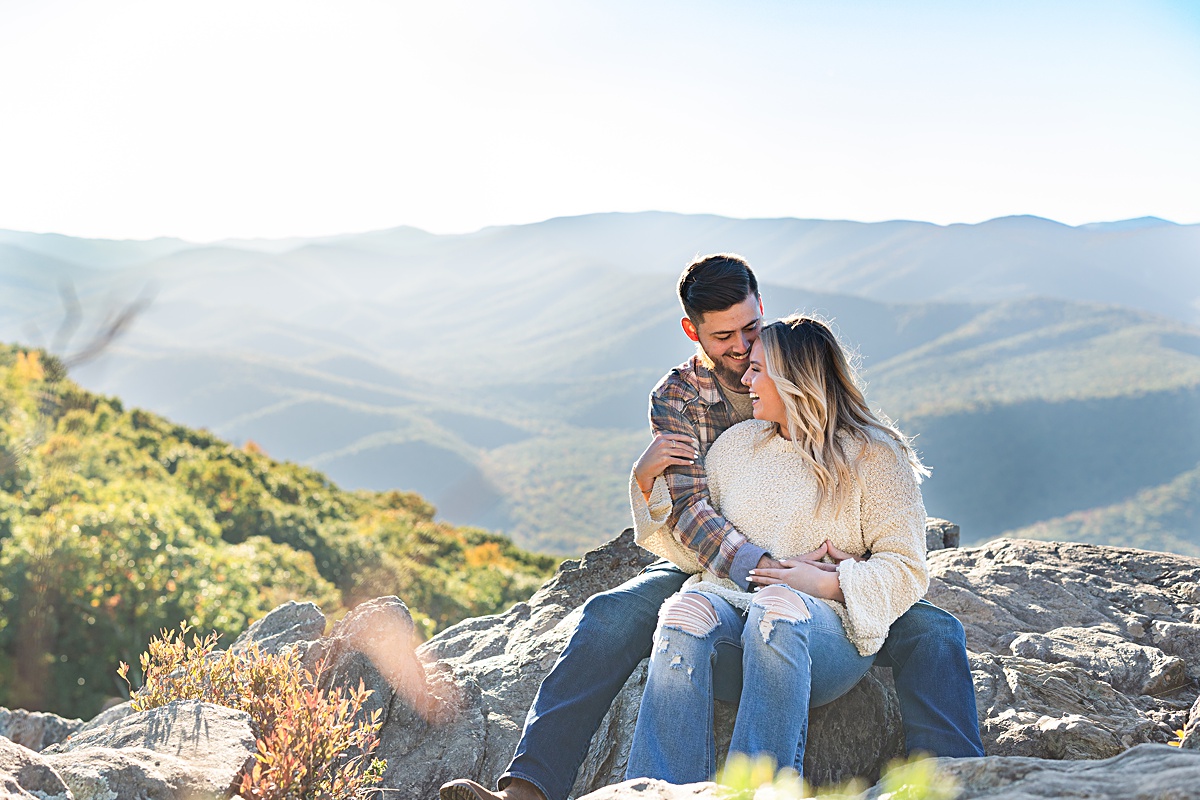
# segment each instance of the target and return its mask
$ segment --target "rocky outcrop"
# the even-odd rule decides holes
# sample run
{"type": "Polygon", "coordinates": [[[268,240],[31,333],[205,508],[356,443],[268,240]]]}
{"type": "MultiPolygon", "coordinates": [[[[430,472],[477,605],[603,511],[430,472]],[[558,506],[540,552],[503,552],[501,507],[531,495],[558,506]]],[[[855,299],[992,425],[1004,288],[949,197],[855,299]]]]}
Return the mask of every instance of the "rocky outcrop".
{"type": "Polygon", "coordinates": [[[1197,698],[1190,711],[1188,721],[1181,730],[1182,735],[1180,746],[1185,749],[1200,750],[1200,697],[1197,698]]]}
{"type": "Polygon", "coordinates": [[[263,654],[277,654],[284,648],[300,641],[315,640],[323,634],[327,623],[325,616],[314,603],[289,601],[279,606],[265,617],[253,623],[229,647],[235,652],[244,650],[255,644],[263,654]]]}
{"type": "Polygon", "coordinates": [[[73,800],[73,796],[64,781],[41,756],[32,750],[16,743],[5,737],[0,737],[0,798],[54,800],[73,800]]]}
{"type": "Polygon", "coordinates": [[[255,754],[255,742],[247,713],[196,701],[177,701],[148,711],[124,715],[105,725],[97,725],[39,753],[0,738],[0,785],[13,797],[59,798],[63,800],[111,800],[115,798],[152,798],[156,800],[222,800],[229,797],[240,774],[255,754]]]}
{"type": "Polygon", "coordinates": [[[20,710],[11,710],[0,707],[0,736],[35,751],[40,751],[47,746],[63,741],[84,724],[82,719],[67,719],[51,713],[20,710]]]}
{"type": "MultiPolygon", "coordinates": [[[[955,612],[966,626],[985,746],[990,755],[1055,759],[1106,759],[1141,743],[1166,743],[1188,721],[1197,686],[1184,643],[1164,644],[1163,631],[1194,624],[1198,560],[1141,551],[1011,540],[979,548],[951,549],[957,532],[949,522],[929,520],[932,582],[929,599],[955,612]]],[[[592,593],[621,583],[651,560],[625,535],[564,566],[533,598],[499,615],[463,621],[415,650],[424,676],[401,643],[411,638],[411,623],[401,600],[386,597],[361,607],[337,625],[328,640],[297,642],[309,664],[318,656],[327,659],[327,673],[356,684],[360,678],[377,693],[372,702],[385,716],[380,754],[390,761],[385,783],[405,797],[430,797],[446,778],[469,776],[491,783],[508,763],[534,693],[576,624],[579,605],[592,593]]],[[[806,775],[817,783],[834,782],[854,774],[871,776],[902,747],[902,726],[888,671],[876,669],[852,694],[813,714],[806,775]]],[[[621,780],[645,675],[644,664],[630,678],[602,723],[577,777],[575,797],[621,780]]],[[[718,705],[717,741],[729,737],[733,707],[718,705]]]]}
{"type": "MultiPolygon", "coordinates": [[[[955,800],[1000,800],[1073,797],[1094,800],[1160,800],[1195,797],[1196,787],[1200,785],[1200,753],[1191,753],[1162,745],[1142,744],[1112,758],[1104,760],[1063,761],[1024,757],[993,757],[962,759],[939,759],[936,764],[943,776],[953,780],[959,789],[955,800]]],[[[638,779],[609,786],[588,795],[580,800],[719,800],[726,795],[714,782],[674,786],[661,781],[638,779]]],[[[889,796],[881,785],[853,797],[839,794],[840,800],[880,800],[889,796]]]]}
{"type": "Polygon", "coordinates": [[[1200,675],[1200,560],[1163,553],[1081,544],[1002,540],[983,546],[930,553],[932,578],[927,599],[955,614],[965,626],[973,666],[985,749],[989,754],[1057,758],[1106,758],[1142,742],[1168,743],[1187,722],[1200,675]]]}
{"type": "MultiPolygon", "coordinates": [[[[978,798],[1052,798],[1074,797],[1096,800],[1158,800],[1193,797],[1200,786],[1200,754],[1158,744],[1141,744],[1113,757],[1102,760],[1053,760],[1025,757],[991,757],[968,759],[938,759],[940,772],[956,782],[961,791],[956,800],[974,800],[978,798]]],[[[876,789],[864,796],[873,800],[881,796],[876,789]]]]}
{"type": "MultiPolygon", "coordinates": [[[[1171,791],[1196,785],[1200,759],[1200,636],[1200,560],[1128,549],[1010,540],[972,548],[947,547],[958,534],[948,522],[930,520],[931,601],[955,613],[966,628],[986,758],[941,762],[971,797],[1057,797],[1069,785],[1097,797],[1185,796],[1171,791]],[[1163,747],[1181,729],[1183,747],[1163,747]]],[[[369,710],[379,710],[384,721],[378,755],[389,760],[384,785],[398,798],[430,798],[448,778],[469,776],[490,784],[508,763],[536,688],[569,638],[584,599],[635,574],[653,558],[634,545],[628,532],[576,561],[568,561],[531,599],[497,615],[467,620],[416,647],[411,616],[400,598],[380,598],[357,607],[324,636],[325,619],[312,604],[285,604],[250,629],[234,646],[257,644],[274,653],[292,647],[325,684],[364,685],[373,690],[369,710]]],[[[889,671],[877,668],[846,697],[812,714],[805,776],[820,784],[855,775],[873,776],[902,747],[903,732],[889,671]]],[[[597,731],[572,794],[702,796],[711,785],[666,788],[655,782],[620,783],[645,676],[644,663],[628,681],[597,731]]],[[[107,724],[81,731],[64,746],[51,747],[40,763],[61,769],[86,762],[80,755],[104,731],[110,775],[138,766],[136,737],[117,744],[111,731],[147,715],[116,708],[107,724]]],[[[734,707],[718,704],[717,741],[728,738],[734,707]]]]}
{"type": "Polygon", "coordinates": [[[145,797],[150,798],[228,798],[234,783],[255,753],[255,740],[247,713],[199,701],[176,701],[148,711],[127,715],[108,725],[93,728],[43,752],[44,761],[58,773],[77,798],[145,797]]]}

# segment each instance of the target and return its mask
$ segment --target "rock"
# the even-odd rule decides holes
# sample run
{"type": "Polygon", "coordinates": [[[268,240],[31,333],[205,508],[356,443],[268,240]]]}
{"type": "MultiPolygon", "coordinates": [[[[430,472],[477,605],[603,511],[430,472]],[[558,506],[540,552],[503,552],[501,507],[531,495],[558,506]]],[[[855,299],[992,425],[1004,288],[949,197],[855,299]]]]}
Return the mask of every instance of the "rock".
{"type": "Polygon", "coordinates": [[[1188,681],[1185,662],[1178,657],[1166,655],[1162,650],[1129,642],[1120,636],[1095,629],[1066,627],[1052,630],[1044,634],[1029,633],[1019,635],[1008,647],[1014,655],[1036,659],[1049,663],[1072,663],[1103,679],[1122,692],[1136,694],[1165,694],[1184,687],[1188,681]]]}
{"type": "Polygon", "coordinates": [[[74,800],[72,793],[62,779],[46,761],[34,751],[0,736],[0,798],[54,800],[74,800]]]}
{"type": "MultiPolygon", "coordinates": [[[[1024,757],[994,757],[938,760],[939,771],[955,780],[961,788],[957,800],[984,798],[1054,799],[1068,797],[1096,800],[1169,800],[1195,797],[1200,783],[1200,754],[1158,744],[1142,744],[1113,757],[1102,760],[1048,760],[1024,757]]],[[[877,787],[862,796],[864,800],[882,797],[877,787]]]]}
{"type": "Polygon", "coordinates": [[[0,735],[34,751],[41,751],[46,747],[64,740],[83,725],[82,719],[67,719],[51,713],[20,710],[11,710],[0,707],[0,735]]]}
{"type": "Polygon", "coordinates": [[[425,691],[425,671],[415,652],[417,641],[415,625],[407,606],[398,598],[392,596],[372,600],[357,606],[335,625],[329,637],[318,641],[305,650],[303,663],[313,674],[318,674],[321,686],[338,685],[357,688],[361,682],[372,693],[362,711],[366,715],[378,709],[385,718],[391,707],[393,697],[399,697],[418,716],[427,717],[435,713],[439,703],[425,691]]]}
{"type": "Polygon", "coordinates": [[[958,547],[960,540],[960,529],[959,525],[940,518],[926,517],[926,535],[927,551],[932,551],[958,547]]]}
{"type": "Polygon", "coordinates": [[[93,729],[106,726],[135,713],[129,701],[126,701],[115,705],[103,711],[98,715],[81,726],[75,733],[80,734],[93,729]]]}
{"type": "Polygon", "coordinates": [[[1169,742],[1184,722],[1197,690],[1198,664],[1184,655],[1200,648],[1187,620],[1192,614],[1187,588],[1200,578],[1200,559],[1146,551],[1081,544],[1010,540],[1000,540],[978,547],[930,553],[931,586],[926,598],[956,615],[967,630],[968,649],[981,656],[973,661],[985,751],[991,754],[1104,759],[1138,742],[1169,742]]]}
{"type": "MultiPolygon", "coordinates": [[[[935,760],[938,771],[958,784],[957,800],[1057,800],[1064,797],[1085,798],[1092,800],[1178,800],[1196,797],[1196,787],[1200,785],[1200,754],[1156,744],[1142,744],[1109,759],[1081,761],[1049,760],[1025,757],[991,757],[935,760]]],[[[579,800],[717,800],[728,795],[727,791],[710,782],[678,786],[655,780],[637,779],[608,786],[587,795],[579,800]]],[[[878,785],[856,796],[836,795],[841,800],[882,800],[903,795],[903,790],[893,795],[886,794],[883,786],[878,785]]]]}
{"type": "MultiPolygon", "coordinates": [[[[958,615],[967,634],[986,758],[939,761],[960,781],[969,797],[1185,797],[1200,781],[1196,773],[1200,747],[1200,611],[1196,607],[1200,559],[1119,548],[1011,540],[971,548],[934,550],[930,555],[930,600],[958,615]],[[1183,748],[1160,747],[1182,729],[1183,748]]],[[[380,598],[355,608],[323,639],[313,606],[283,605],[238,642],[260,641],[294,649],[311,669],[322,663],[323,685],[365,685],[374,692],[368,706],[382,713],[380,756],[389,760],[384,783],[390,798],[431,798],[444,780],[467,776],[491,785],[509,761],[533,696],[575,626],[581,604],[593,593],[617,585],[652,561],[627,532],[577,561],[568,561],[531,599],[495,616],[465,620],[415,648],[413,619],[399,598],[380,598]]],[[[105,724],[91,722],[40,762],[58,769],[77,797],[119,790],[122,796],[178,796],[186,782],[181,764],[221,747],[197,744],[197,727],[180,721],[211,713],[182,703],[146,728],[147,711],[105,724]]],[[[805,772],[814,783],[829,783],[854,774],[871,778],[904,741],[890,671],[877,668],[846,697],[812,713],[805,772]]],[[[572,794],[576,798],[602,788],[602,796],[706,797],[716,790],[711,783],[676,788],[654,781],[620,782],[645,678],[644,662],[622,689],[591,744],[572,794]]],[[[212,796],[223,780],[225,791],[254,748],[246,719],[240,720],[241,744],[199,796],[212,796]]],[[[735,707],[720,703],[716,713],[718,745],[728,741],[735,707]]],[[[205,716],[204,730],[232,731],[231,721],[205,716]]],[[[953,539],[945,522],[931,519],[928,524],[944,544],[953,539]]]]}
{"type": "MultiPolygon", "coordinates": [[[[931,600],[959,615],[967,631],[985,748],[990,755],[1067,759],[1104,759],[1141,743],[1168,742],[1185,722],[1197,689],[1180,654],[1193,643],[1165,644],[1164,638],[1193,624],[1190,595],[1178,588],[1200,577],[1200,560],[1119,548],[1007,540],[977,548],[943,549],[931,553],[931,600]]],[[[379,756],[389,759],[385,785],[403,798],[431,797],[442,781],[467,775],[490,785],[507,765],[535,691],[575,627],[580,604],[593,593],[619,584],[651,561],[626,533],[576,562],[568,560],[533,598],[498,615],[465,620],[411,652],[411,620],[398,598],[384,598],[362,606],[340,623],[329,640],[296,645],[308,649],[305,660],[328,658],[328,681],[371,686],[384,719],[379,756]]],[[[888,670],[875,670],[852,694],[812,714],[806,775],[816,783],[830,783],[855,774],[873,778],[904,741],[888,670]]],[[[644,665],[635,671],[603,720],[579,772],[572,795],[582,795],[622,778],[645,677],[644,665]]],[[[717,707],[718,746],[729,737],[734,708],[717,707]]],[[[950,523],[931,519],[928,528],[944,543],[953,540],[950,523]]]]}
{"type": "Polygon", "coordinates": [[[728,796],[726,791],[716,783],[706,782],[681,785],[675,785],[654,779],[639,778],[607,786],[586,795],[587,800],[717,800],[728,796]]]}
{"type": "Polygon", "coordinates": [[[1135,744],[1150,741],[1159,730],[1129,698],[1076,666],[1064,664],[1050,666],[1032,659],[981,654],[970,657],[981,721],[981,734],[987,754],[1034,756],[1044,758],[1092,759],[1110,757],[1135,744]]]}
{"type": "MultiPolygon", "coordinates": [[[[927,599],[955,614],[966,628],[969,649],[978,652],[1006,653],[1011,641],[1022,633],[1045,633],[1060,628],[1096,628],[1140,644],[1157,647],[1150,632],[1154,622],[1179,624],[1190,619],[1190,608],[1181,598],[1177,585],[1200,582],[1200,559],[1124,548],[1011,539],[1000,540],[978,547],[941,550],[929,554],[932,577],[927,599]]],[[[1182,649],[1196,642],[1185,637],[1189,629],[1179,629],[1182,649]]],[[[1165,639],[1172,629],[1161,629],[1160,639],[1165,639]]],[[[1189,663],[1189,669],[1200,670],[1200,663],[1189,663]]]]}
{"type": "Polygon", "coordinates": [[[244,650],[255,644],[266,654],[278,654],[287,647],[297,643],[316,639],[323,634],[327,621],[325,616],[314,603],[290,601],[280,605],[249,627],[235,640],[230,649],[236,651],[244,650]]]}
{"type": "Polygon", "coordinates": [[[1182,729],[1183,735],[1180,746],[1185,749],[1200,750],[1200,697],[1198,697],[1190,710],[1188,721],[1182,729]]]}
{"type": "Polygon", "coordinates": [[[228,798],[235,781],[255,754],[255,740],[247,713],[197,701],[176,701],[157,708],[123,717],[112,723],[81,733],[64,743],[57,752],[44,756],[46,761],[63,779],[77,799],[121,797],[170,798],[228,798]]]}

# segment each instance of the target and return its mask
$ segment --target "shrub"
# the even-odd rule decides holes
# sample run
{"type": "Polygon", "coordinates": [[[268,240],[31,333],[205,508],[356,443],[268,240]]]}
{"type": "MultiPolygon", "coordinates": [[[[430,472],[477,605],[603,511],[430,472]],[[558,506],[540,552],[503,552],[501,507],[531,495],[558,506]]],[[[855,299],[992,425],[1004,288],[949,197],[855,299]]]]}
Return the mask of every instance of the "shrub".
{"type": "MultiPolygon", "coordinates": [[[[217,650],[218,635],[194,636],[190,645],[185,641],[191,628],[182,622],[178,633],[164,628],[140,658],[145,684],[131,694],[131,705],[137,712],[182,699],[201,700],[248,712],[257,738],[255,762],[243,775],[238,789],[243,797],[259,800],[352,800],[379,783],[387,762],[371,757],[379,745],[380,710],[367,714],[362,711],[371,692],[360,683],[357,689],[330,688],[326,691],[319,688],[320,664],[315,675],[302,666],[294,653],[264,654],[255,644],[243,651],[217,650]]],[[[122,662],[117,672],[128,683],[129,664],[122,662]]]]}
{"type": "MultiPolygon", "coordinates": [[[[867,788],[863,780],[855,778],[840,785],[822,787],[813,792],[811,787],[790,768],[777,769],[774,759],[767,754],[752,758],[742,753],[731,753],[714,780],[721,786],[721,796],[726,800],[798,800],[809,797],[823,797],[836,798],[858,795],[867,788]]],[[[881,797],[893,800],[953,800],[961,793],[953,777],[938,772],[935,761],[919,756],[906,760],[893,760],[885,769],[878,785],[881,797]]]]}

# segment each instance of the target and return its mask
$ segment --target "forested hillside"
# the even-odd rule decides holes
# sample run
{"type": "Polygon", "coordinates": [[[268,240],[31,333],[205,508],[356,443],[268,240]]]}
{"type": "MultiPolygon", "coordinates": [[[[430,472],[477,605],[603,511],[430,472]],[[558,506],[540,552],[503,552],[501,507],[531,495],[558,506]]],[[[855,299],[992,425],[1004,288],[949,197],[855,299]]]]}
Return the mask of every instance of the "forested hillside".
{"type": "Polygon", "coordinates": [[[1041,522],[1005,534],[1012,537],[1062,541],[1078,541],[1155,550],[1163,550],[1200,558],[1200,463],[1195,468],[1183,473],[1166,484],[1143,490],[1128,501],[1078,512],[1041,522]]]}
{"type": "MultiPolygon", "coordinates": [[[[647,393],[666,370],[688,357],[693,346],[681,333],[674,283],[680,269],[695,253],[740,249],[757,269],[768,318],[804,309],[833,319],[843,339],[862,353],[868,398],[914,436],[934,475],[923,487],[927,510],[961,524],[965,543],[982,541],[1035,523],[1135,501],[1141,492],[1168,484],[1200,462],[1200,329],[1193,325],[1200,291],[1194,259],[1200,228],[1148,220],[1074,228],[1026,217],[972,225],[755,220],[650,213],[587,216],[443,237],[407,228],[323,239],[192,244],[176,240],[118,242],[0,231],[0,337],[42,345],[74,364],[106,321],[132,309],[129,323],[100,356],[70,368],[79,384],[237,443],[256,442],[275,458],[314,467],[347,488],[417,492],[438,507],[438,519],[503,532],[525,548],[577,555],[627,526],[627,469],[648,441],[647,393]]],[[[1179,535],[1200,544],[1200,528],[1179,535]]]]}
{"type": "Polygon", "coordinates": [[[234,636],[251,621],[284,600],[313,600],[333,617],[365,598],[395,593],[411,605],[426,634],[469,616],[493,613],[529,596],[555,566],[553,558],[523,552],[501,535],[434,522],[434,508],[414,493],[342,491],[316,470],[273,460],[252,442],[239,449],[206,432],[179,426],[146,411],[124,409],[120,399],[89,394],[67,379],[60,361],[40,351],[0,345],[0,705],[88,717],[123,687],[114,670],[121,659],[134,664],[152,633],[181,621],[234,636]]]}

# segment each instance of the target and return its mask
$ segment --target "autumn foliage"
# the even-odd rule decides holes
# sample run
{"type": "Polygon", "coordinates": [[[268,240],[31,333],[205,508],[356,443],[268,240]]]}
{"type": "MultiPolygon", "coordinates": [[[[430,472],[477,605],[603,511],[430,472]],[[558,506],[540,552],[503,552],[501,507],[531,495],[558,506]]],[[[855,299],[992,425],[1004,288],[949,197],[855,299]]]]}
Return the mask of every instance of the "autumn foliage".
{"type": "Polygon", "coordinates": [[[198,628],[236,634],[285,600],[314,601],[332,619],[373,596],[403,597],[425,637],[466,617],[495,613],[529,596],[555,567],[555,559],[522,551],[501,535],[435,522],[435,509],[413,493],[344,491],[313,469],[272,460],[257,447],[236,447],[209,433],[177,425],[146,411],[125,409],[119,399],[88,393],[66,379],[61,363],[39,351],[0,345],[0,705],[88,718],[108,699],[128,691],[106,665],[130,661],[135,685],[142,680],[135,660],[155,632],[181,619],[198,628]]]}
{"type": "MultiPolygon", "coordinates": [[[[255,644],[243,650],[217,650],[218,635],[194,636],[187,644],[188,625],[182,622],[178,632],[164,629],[149,644],[139,663],[146,683],[131,694],[131,706],[139,712],[177,700],[201,700],[248,712],[258,742],[254,763],[242,776],[239,787],[240,796],[257,800],[351,800],[379,783],[387,763],[372,757],[378,746],[379,710],[366,714],[363,708],[371,692],[362,686],[348,690],[335,686],[325,690],[319,687],[321,667],[313,674],[290,652],[266,655],[255,644]]],[[[117,674],[128,683],[129,665],[122,662],[117,674]]]]}

